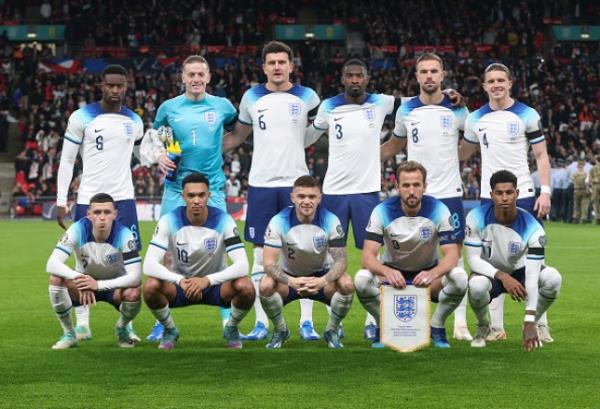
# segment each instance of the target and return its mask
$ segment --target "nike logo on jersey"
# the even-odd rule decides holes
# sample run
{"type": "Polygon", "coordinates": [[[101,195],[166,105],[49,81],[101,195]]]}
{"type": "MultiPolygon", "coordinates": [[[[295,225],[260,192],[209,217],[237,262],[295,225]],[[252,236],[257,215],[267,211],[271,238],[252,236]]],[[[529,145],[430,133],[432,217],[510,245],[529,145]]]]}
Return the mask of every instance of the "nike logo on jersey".
{"type": "Polygon", "coordinates": [[[479,128],[479,132],[481,132],[487,129],[488,128],[479,128]]]}
{"type": "Polygon", "coordinates": [[[100,129],[94,129],[94,132],[97,133],[98,133],[104,130],[104,128],[100,129]]]}
{"type": "Polygon", "coordinates": [[[264,109],[258,109],[258,113],[262,113],[268,110],[268,108],[264,109]]]}
{"type": "Polygon", "coordinates": [[[177,242],[175,243],[179,246],[183,246],[188,244],[187,242],[179,243],[181,242],[177,242]]]}
{"type": "Polygon", "coordinates": [[[410,126],[414,126],[420,123],[420,121],[416,122],[412,122],[411,121],[410,126]]]}
{"type": "Polygon", "coordinates": [[[344,118],[345,117],[337,117],[339,118],[334,118],[334,122],[335,120],[336,122],[344,118]]]}
{"type": "Polygon", "coordinates": [[[286,242],[286,245],[289,246],[294,246],[298,244],[294,242],[293,242],[286,242]]]}
{"type": "Polygon", "coordinates": [[[392,234],[394,233],[390,234],[390,237],[393,238],[401,237],[401,234],[392,234]]]}

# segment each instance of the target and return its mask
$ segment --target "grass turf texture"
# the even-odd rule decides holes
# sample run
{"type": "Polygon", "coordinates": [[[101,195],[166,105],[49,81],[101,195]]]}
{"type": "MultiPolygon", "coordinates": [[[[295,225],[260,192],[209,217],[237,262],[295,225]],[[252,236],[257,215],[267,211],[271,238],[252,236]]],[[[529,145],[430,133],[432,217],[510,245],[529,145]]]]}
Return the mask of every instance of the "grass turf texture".
{"type": "MultiPolygon", "coordinates": [[[[563,291],[550,313],[550,323],[555,342],[533,353],[525,353],[521,348],[522,305],[507,299],[505,323],[509,340],[489,344],[485,349],[471,349],[467,343],[453,341],[451,350],[426,349],[416,353],[402,354],[389,350],[372,350],[361,335],[365,312],[355,296],[353,308],[345,322],[344,350],[329,351],[323,341],[309,342],[299,340],[297,328],[300,307],[296,302],[286,308],[285,315],[293,335],[281,351],[266,351],[264,341],[245,343],[242,351],[225,350],[217,307],[198,306],[174,310],[174,317],[182,336],[174,351],[159,351],[154,344],[144,341],[132,350],[119,349],[113,331],[118,312],[102,302],[91,311],[92,340],[66,351],[52,351],[50,347],[62,333],[49,305],[45,263],[62,231],[55,223],[36,221],[0,221],[2,297],[0,319],[2,342],[0,349],[0,408],[68,407],[73,408],[109,407],[146,408],[221,407],[232,408],[265,407],[326,407],[377,408],[381,407],[474,408],[591,408],[600,406],[598,327],[600,312],[598,300],[600,252],[600,227],[588,225],[547,224],[548,238],[547,261],[563,273],[563,291]]],[[[145,337],[154,320],[145,305],[134,324],[138,334],[145,337]]],[[[322,332],[326,319],[324,305],[315,302],[314,313],[317,329],[322,332]]],[[[349,272],[354,275],[359,265],[359,252],[353,249],[349,253],[349,272]]],[[[148,244],[154,223],[141,223],[143,242],[148,244]]],[[[252,327],[254,316],[251,312],[241,329],[247,331],[252,327]]],[[[469,311],[469,325],[474,333],[474,318],[469,311]]],[[[450,336],[452,325],[450,321],[447,327],[450,336]]]]}

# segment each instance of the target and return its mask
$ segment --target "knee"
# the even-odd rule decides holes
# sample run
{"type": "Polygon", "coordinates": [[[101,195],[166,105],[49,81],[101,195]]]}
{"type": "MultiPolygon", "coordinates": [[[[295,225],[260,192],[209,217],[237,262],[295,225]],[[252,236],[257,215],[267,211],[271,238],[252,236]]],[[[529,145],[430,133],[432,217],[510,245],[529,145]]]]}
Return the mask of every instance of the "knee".
{"type": "Polygon", "coordinates": [[[234,284],[234,288],[235,288],[237,293],[246,299],[254,300],[255,296],[255,291],[252,281],[247,277],[243,277],[236,280],[234,284]]]}
{"type": "Polygon", "coordinates": [[[141,292],[140,287],[131,287],[133,288],[129,288],[123,289],[122,294],[122,301],[131,302],[135,302],[140,301],[141,296],[141,292]]]}
{"type": "Polygon", "coordinates": [[[467,291],[469,283],[468,276],[466,272],[463,268],[459,267],[454,267],[448,275],[449,282],[453,287],[453,293],[457,293],[457,295],[464,295],[467,291]]]}
{"type": "Polygon", "coordinates": [[[260,281],[259,286],[259,292],[261,296],[269,297],[270,296],[275,292],[276,283],[272,278],[268,276],[264,276],[260,281]]]}
{"type": "Polygon", "coordinates": [[[161,292],[162,286],[162,282],[159,280],[153,277],[148,277],[144,283],[143,288],[144,299],[148,299],[161,292]]]}
{"type": "Polygon", "coordinates": [[[562,277],[560,273],[556,268],[552,267],[545,267],[541,272],[541,280],[540,293],[549,298],[556,298],[559,294],[562,283],[562,277]]]}
{"type": "Polygon", "coordinates": [[[490,281],[487,277],[479,275],[472,275],[468,282],[469,298],[472,300],[479,300],[485,297],[485,295],[489,292],[490,288],[490,281]]]}
{"type": "Polygon", "coordinates": [[[357,294],[359,297],[367,294],[371,292],[377,288],[377,284],[375,278],[371,272],[365,269],[360,269],[356,274],[354,278],[354,285],[356,289],[357,294]]]}
{"type": "Polygon", "coordinates": [[[49,284],[55,286],[66,287],[66,281],[64,278],[54,275],[50,275],[49,278],[49,284]]]}
{"type": "Polygon", "coordinates": [[[347,274],[343,274],[337,281],[336,286],[337,286],[337,290],[340,294],[345,295],[349,295],[353,293],[354,289],[354,287],[351,279],[347,274]]]}

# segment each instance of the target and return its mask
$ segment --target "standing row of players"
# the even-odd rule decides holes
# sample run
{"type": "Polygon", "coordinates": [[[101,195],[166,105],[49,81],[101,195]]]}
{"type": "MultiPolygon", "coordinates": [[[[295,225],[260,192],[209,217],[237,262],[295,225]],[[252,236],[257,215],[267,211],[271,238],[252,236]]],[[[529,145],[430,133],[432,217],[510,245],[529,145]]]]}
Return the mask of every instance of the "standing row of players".
{"type": "MultiPolygon", "coordinates": [[[[484,183],[494,171],[507,168],[517,173],[521,200],[526,199],[531,212],[543,217],[549,208],[549,163],[536,111],[510,98],[511,74],[503,64],[492,64],[484,74],[484,88],[489,96],[489,104],[469,115],[465,107],[453,103],[441,89],[444,73],[442,60],[436,54],[423,54],[416,62],[416,77],[420,85],[420,96],[401,100],[392,96],[367,93],[368,69],[361,60],[350,60],[343,66],[342,81],[346,92],[322,102],[313,90],[290,82],[293,57],[291,49],[283,43],[271,42],[263,48],[264,71],[268,82],[249,89],[241,100],[239,117],[229,101],[205,93],[210,77],[208,63],[201,56],[191,56],[183,62],[182,80],[185,93],[159,106],[154,127],[169,126],[183,151],[175,180],[166,182],[161,211],[163,215],[183,204],[181,182],[189,172],[200,172],[208,176],[211,192],[210,205],[225,209],[222,152],[238,146],[253,132],[254,152],[251,165],[245,238],[255,244],[251,276],[256,290],[265,270],[263,260],[264,233],[270,218],[290,204],[290,194],[294,180],[307,172],[304,149],[327,131],[329,138],[329,166],[323,186],[324,205],[339,217],[345,234],[352,220],[356,246],[362,249],[368,217],[379,201],[381,162],[407,145],[409,158],[422,162],[429,174],[429,193],[445,202],[451,211],[453,225],[461,241],[464,228],[462,193],[458,162],[459,133],[465,129],[465,141],[481,144],[484,183]],[[542,184],[542,194],[536,203],[526,158],[529,142],[533,145],[542,184]],[[379,135],[385,116],[396,113],[396,126],[392,140],[380,147],[379,135]],[[223,137],[223,129],[228,127],[232,130],[223,137]]],[[[121,104],[126,88],[126,71],[113,66],[104,71],[102,78],[103,100],[76,111],[70,118],[59,173],[59,222],[67,212],[66,200],[73,162],[79,150],[82,156],[84,169],[74,219],[82,218],[92,192],[108,192],[115,198],[124,224],[132,229],[140,247],[129,165],[134,141],[141,141],[143,134],[141,119],[121,104]]],[[[157,162],[165,173],[174,170],[176,166],[165,153],[160,141],[148,136],[144,141],[147,163],[157,162]]],[[[247,339],[264,339],[268,334],[266,314],[256,301],[256,326],[247,339]]],[[[302,303],[301,334],[306,338],[319,338],[312,326],[311,303],[302,303]]],[[[472,339],[466,326],[464,301],[455,321],[454,336],[459,339],[472,339]]],[[[372,340],[376,335],[375,321],[368,318],[364,333],[372,340]]],[[[491,321],[502,337],[502,311],[491,321]]],[[[471,154],[470,144],[462,143],[461,158],[471,154]]],[[[84,313],[82,338],[90,334],[84,313]]],[[[547,340],[551,339],[542,317],[541,325],[547,340]]],[[[153,337],[160,338],[163,329],[157,325],[153,337]]]]}
{"type": "MultiPolygon", "coordinates": [[[[158,223],[143,263],[146,279],[143,285],[143,299],[164,330],[159,349],[173,349],[180,335],[171,314],[172,308],[201,304],[232,308],[223,332],[229,348],[242,348],[242,342],[238,327],[257,297],[275,328],[266,348],[280,349],[290,334],[283,315],[283,305],[300,298],[322,301],[331,309],[324,336],[329,348],[343,348],[340,324],[350,310],[355,286],[360,302],[379,322],[380,286],[384,283],[403,289],[409,279],[416,287],[430,287],[432,298],[438,305],[431,321],[431,332],[435,347],[450,348],[445,333],[445,322],[467,292],[478,322],[477,334],[470,345],[483,348],[491,329],[488,317],[488,305],[491,299],[507,291],[515,300],[526,300],[522,347],[529,351],[542,345],[535,323],[559,295],[562,278],[556,269],[544,266],[545,235],[542,226],[527,212],[517,207],[517,177],[509,171],[498,171],[490,178],[492,202],[475,209],[468,215],[467,240],[471,279],[462,267],[457,267],[460,240],[455,234],[449,209],[440,200],[425,195],[427,170],[416,161],[401,163],[397,172],[397,188],[400,194],[377,205],[369,219],[362,258],[363,269],[356,274],[354,285],[348,273],[343,229],[338,217],[320,205],[322,197],[317,181],[309,175],[295,180],[291,196],[292,205],[271,218],[265,234],[265,277],[261,278],[258,297],[248,276],[249,264],[235,221],[221,209],[207,205],[210,197],[208,178],[194,172],[184,177],[182,197],[186,204],[162,216],[158,223]],[[176,253],[171,268],[161,264],[168,249],[176,253]],[[382,244],[386,247],[381,260],[377,255],[382,244]],[[225,253],[232,260],[232,265],[225,264],[225,253]],[[443,256],[438,259],[437,245],[443,256]]],[[[63,329],[63,336],[53,345],[53,349],[68,349],[78,344],[70,312],[73,305],[90,305],[102,300],[111,304],[121,312],[115,328],[119,346],[126,348],[135,346],[136,340],[128,325],[141,310],[141,262],[131,230],[116,220],[118,212],[111,196],[101,192],[91,198],[87,216],[71,226],[59,241],[48,262],[47,270],[51,274],[49,292],[52,306],[63,329]],[[73,270],[64,263],[73,252],[83,269],[73,270]]],[[[378,331],[372,347],[380,348],[378,331]]]]}

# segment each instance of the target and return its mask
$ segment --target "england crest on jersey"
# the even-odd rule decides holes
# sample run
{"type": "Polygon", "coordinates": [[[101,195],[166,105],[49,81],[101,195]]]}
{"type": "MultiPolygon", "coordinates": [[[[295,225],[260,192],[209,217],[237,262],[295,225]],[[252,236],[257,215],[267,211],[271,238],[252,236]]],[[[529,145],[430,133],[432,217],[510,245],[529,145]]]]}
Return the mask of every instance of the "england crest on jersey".
{"type": "Polygon", "coordinates": [[[214,125],[217,121],[217,115],[215,111],[209,111],[204,113],[205,119],[206,122],[210,125],[214,125]]]}
{"type": "Polygon", "coordinates": [[[318,235],[313,237],[313,243],[317,251],[320,252],[325,248],[327,243],[326,238],[324,235],[318,235]]]}
{"type": "Polygon", "coordinates": [[[300,103],[289,103],[288,105],[290,117],[296,118],[300,116],[301,112],[301,107],[300,103]]]}
{"type": "Polygon", "coordinates": [[[376,115],[375,110],[374,108],[368,108],[363,111],[364,113],[365,118],[369,123],[373,123],[375,120],[376,115]]]}
{"type": "Polygon", "coordinates": [[[420,238],[422,241],[426,241],[431,239],[432,235],[432,229],[429,227],[421,227],[419,230],[420,238]]]}
{"type": "Polygon", "coordinates": [[[107,264],[113,264],[117,262],[118,260],[118,253],[114,253],[110,254],[107,254],[105,258],[107,264]]]}
{"type": "Polygon", "coordinates": [[[205,239],[204,240],[204,245],[206,249],[209,253],[214,253],[217,247],[217,239],[215,238],[207,238],[205,239]]]}
{"type": "Polygon", "coordinates": [[[450,115],[442,115],[440,118],[440,125],[443,130],[447,130],[451,129],[452,125],[452,116],[450,115]]]}
{"type": "Polygon", "coordinates": [[[509,249],[509,253],[512,255],[515,255],[519,253],[521,249],[521,243],[513,241],[510,241],[508,245],[509,249]]]}
{"type": "Polygon", "coordinates": [[[133,128],[133,124],[128,122],[127,123],[123,123],[125,134],[127,138],[129,138],[133,137],[134,130],[133,128]]]}
{"type": "Polygon", "coordinates": [[[414,295],[394,295],[394,314],[398,320],[403,322],[407,322],[411,320],[416,316],[417,310],[417,297],[414,295]]]}
{"type": "Polygon", "coordinates": [[[512,138],[515,138],[518,134],[519,130],[519,126],[518,122],[509,122],[507,125],[507,131],[508,135],[512,138]]]}

